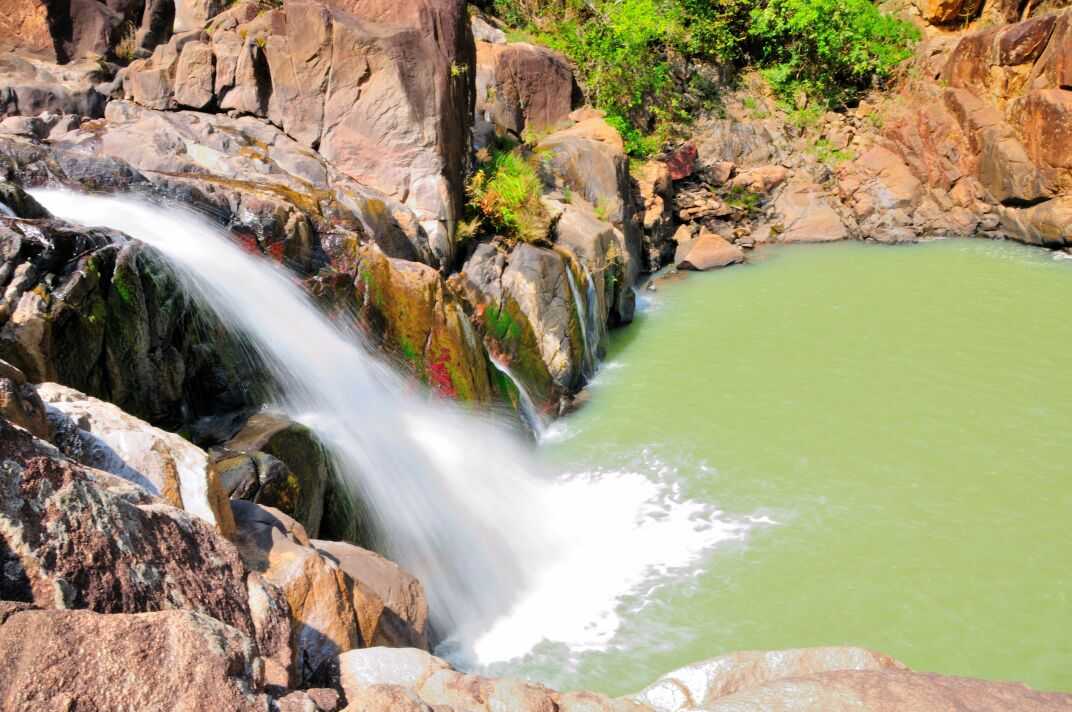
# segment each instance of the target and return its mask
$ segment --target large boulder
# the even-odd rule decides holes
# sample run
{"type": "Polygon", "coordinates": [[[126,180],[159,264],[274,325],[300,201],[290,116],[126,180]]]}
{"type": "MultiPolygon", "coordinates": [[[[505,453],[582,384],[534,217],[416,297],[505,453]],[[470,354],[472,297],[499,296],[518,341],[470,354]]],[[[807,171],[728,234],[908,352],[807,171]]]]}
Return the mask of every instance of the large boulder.
{"type": "Polygon", "coordinates": [[[103,613],[128,613],[174,609],[192,610],[208,615],[251,636],[256,634],[247,599],[246,571],[236,549],[203,520],[169,506],[135,486],[109,474],[74,464],[23,430],[0,419],[0,457],[4,462],[4,475],[0,482],[0,551],[4,574],[0,581],[0,600],[27,601],[44,608],[87,609],[103,613]]]}
{"type": "Polygon", "coordinates": [[[38,0],[6,0],[0,7],[3,11],[0,15],[0,52],[17,51],[21,54],[34,55],[50,61],[55,61],[55,51],[51,34],[48,25],[48,15],[46,5],[38,0]]]}
{"type": "Polygon", "coordinates": [[[116,232],[75,227],[58,221],[9,220],[0,225],[0,356],[22,371],[31,382],[57,382],[116,404],[121,409],[155,423],[179,424],[198,415],[240,407],[251,400],[245,385],[256,381],[256,375],[220,322],[196,306],[183,292],[174,275],[154,252],[116,232]]]}
{"type": "MultiPolygon", "coordinates": [[[[328,456],[322,445],[307,427],[278,415],[267,413],[258,413],[250,418],[243,427],[225,446],[232,453],[243,453],[253,461],[258,453],[266,454],[284,465],[285,471],[280,473],[282,481],[257,491],[255,501],[278,508],[295,518],[311,536],[317,536],[324,510],[324,497],[332,475],[328,456]]],[[[253,468],[261,463],[254,462],[253,468]]]]}
{"type": "Polygon", "coordinates": [[[51,712],[62,709],[96,712],[124,709],[159,710],[222,710],[262,712],[268,708],[268,699],[262,692],[256,648],[244,633],[207,616],[187,610],[105,615],[87,611],[16,610],[0,617],[0,658],[5,661],[4,675],[0,675],[0,708],[29,712],[51,712]]]}
{"type": "Polygon", "coordinates": [[[83,464],[121,477],[178,508],[183,509],[218,527],[225,536],[233,532],[234,526],[226,496],[208,465],[207,453],[178,435],[161,430],[125,413],[116,406],[55,383],[37,385],[36,393],[47,407],[53,440],[64,453],[83,464]]]}
{"type": "Polygon", "coordinates": [[[580,95],[572,71],[564,57],[546,48],[524,43],[500,43],[478,42],[476,58],[476,120],[489,122],[497,128],[521,136],[526,130],[537,133],[549,130],[566,120],[580,95]]]}
{"type": "Polygon", "coordinates": [[[771,238],[781,242],[826,242],[842,240],[850,237],[849,229],[834,207],[830,196],[819,186],[806,180],[797,179],[789,182],[775,200],[772,206],[781,220],[770,229],[771,238]]]}
{"type": "Polygon", "coordinates": [[[700,235],[678,245],[675,260],[678,269],[703,271],[726,266],[744,261],[745,257],[742,248],[728,241],[719,235],[702,229],[700,235]]]}
{"type": "Polygon", "coordinates": [[[751,651],[731,653],[685,667],[669,673],[633,697],[638,701],[649,705],[658,712],[673,712],[686,709],[706,709],[720,698],[760,686],[774,680],[797,677],[835,670],[904,670],[903,664],[885,655],[862,648],[848,647],[823,647],[773,651],[751,651]]]}
{"type": "Polygon", "coordinates": [[[1012,710],[1027,712],[1065,712],[1072,709],[1072,697],[1066,694],[1037,692],[1019,684],[995,682],[905,671],[842,670],[779,680],[718,699],[706,708],[709,712],[816,712],[944,712],[950,710],[970,710],[974,712],[1005,712],[1012,710]]]}
{"type": "Polygon", "coordinates": [[[315,540],[311,543],[321,555],[333,561],[351,578],[369,588],[383,601],[384,607],[380,624],[376,631],[376,636],[368,643],[373,646],[407,647],[428,649],[428,606],[423,587],[417,579],[396,564],[373,552],[348,543],[315,540]]]}

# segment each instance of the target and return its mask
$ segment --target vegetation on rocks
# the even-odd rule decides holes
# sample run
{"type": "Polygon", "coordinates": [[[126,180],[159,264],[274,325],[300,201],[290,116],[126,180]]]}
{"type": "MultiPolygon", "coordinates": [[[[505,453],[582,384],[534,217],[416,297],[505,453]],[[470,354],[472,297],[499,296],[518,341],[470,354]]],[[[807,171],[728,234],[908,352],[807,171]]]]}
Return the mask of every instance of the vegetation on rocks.
{"type": "Polygon", "coordinates": [[[549,217],[540,200],[544,185],[535,165],[535,157],[523,146],[511,147],[505,143],[489,148],[479,167],[469,181],[467,186],[469,221],[463,235],[468,236],[487,231],[507,238],[527,242],[538,242],[546,238],[549,217]]]}
{"type": "Polygon", "coordinates": [[[495,9],[506,22],[521,28],[534,39],[566,54],[575,64],[591,101],[608,113],[608,121],[620,131],[630,155],[643,156],[657,151],[676,125],[688,119],[696,110],[717,104],[717,86],[696,63],[737,67],[752,65],[762,69],[776,94],[788,104],[808,102],[832,108],[854,100],[861,91],[890,77],[898,64],[909,57],[918,33],[909,23],[882,13],[871,0],[766,0],[759,2],[729,0],[496,0],[495,9]]]}

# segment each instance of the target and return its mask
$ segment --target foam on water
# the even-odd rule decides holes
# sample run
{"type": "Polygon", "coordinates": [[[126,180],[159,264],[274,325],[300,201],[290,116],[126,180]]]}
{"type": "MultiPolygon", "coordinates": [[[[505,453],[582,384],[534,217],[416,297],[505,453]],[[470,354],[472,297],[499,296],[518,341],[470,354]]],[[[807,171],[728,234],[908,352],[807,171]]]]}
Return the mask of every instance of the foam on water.
{"type": "Polygon", "coordinates": [[[617,631],[619,602],[669,570],[692,566],[717,542],[742,536],[747,525],[726,523],[716,510],[684,500],[666,480],[626,471],[583,473],[555,480],[540,470],[528,446],[506,428],[415,390],[366,349],[358,330],[325,317],[286,270],[235,245],[222,228],[193,213],[121,197],[88,196],[64,191],[39,190],[32,193],[51,213],[68,220],[118,229],[155,247],[171,262],[187,290],[248,339],[264,361],[281,393],[279,405],[291,416],[315,429],[351,495],[368,507],[390,555],[424,582],[436,631],[447,639],[442,647],[462,663],[483,664],[521,656],[545,639],[582,649],[606,645],[617,631]]]}

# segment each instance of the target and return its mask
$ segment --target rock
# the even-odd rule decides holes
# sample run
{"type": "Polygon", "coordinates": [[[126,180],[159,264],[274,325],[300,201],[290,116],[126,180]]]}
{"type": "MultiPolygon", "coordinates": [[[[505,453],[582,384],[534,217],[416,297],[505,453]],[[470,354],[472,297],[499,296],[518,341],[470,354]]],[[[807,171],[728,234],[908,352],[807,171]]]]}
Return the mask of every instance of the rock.
{"type": "Polygon", "coordinates": [[[716,712],[826,712],[830,710],[870,712],[942,712],[955,709],[971,710],[975,712],[1003,712],[1007,710],[1021,710],[1025,712],[1061,712],[1072,709],[1072,695],[1036,692],[1022,685],[893,670],[875,671],[849,671],[843,670],[774,681],[762,686],[718,699],[705,709],[716,712]]]}
{"type": "MultiPolygon", "coordinates": [[[[279,511],[235,499],[232,504],[237,527],[236,542],[246,565],[280,590],[291,611],[291,647],[294,653],[296,679],[300,682],[331,677],[336,658],[343,652],[372,645],[396,644],[403,632],[396,613],[386,609],[384,601],[371,586],[351,577],[338,562],[344,558],[391,594],[399,609],[419,603],[400,588],[407,583],[400,573],[394,579],[401,587],[392,590],[389,562],[378,563],[367,560],[357,567],[358,555],[335,558],[323,555],[312,546],[301,526],[279,511]]],[[[416,622],[421,610],[408,610],[407,614],[416,622]]],[[[327,545],[336,551],[346,551],[346,545],[327,545]]]]}
{"type": "Polygon", "coordinates": [[[21,54],[27,54],[51,61],[55,61],[55,50],[48,24],[47,9],[44,3],[33,0],[10,0],[3,5],[4,12],[0,18],[0,52],[17,51],[21,54]]]}
{"type": "Polygon", "coordinates": [[[755,193],[768,193],[787,179],[789,172],[785,167],[778,165],[765,165],[745,170],[739,173],[730,182],[730,186],[737,189],[748,190],[755,193]]]}
{"type": "Polygon", "coordinates": [[[1027,208],[999,207],[999,215],[1002,225],[1013,238],[1027,243],[1055,247],[1072,244],[1072,196],[1062,196],[1027,208]]]}
{"type": "Polygon", "coordinates": [[[640,204],[638,210],[643,228],[644,252],[644,271],[654,272],[672,257],[672,238],[674,230],[673,216],[674,192],[670,169],[667,164],[661,161],[649,161],[643,165],[636,177],[637,196],[640,204]]]}
{"type": "Polygon", "coordinates": [[[24,55],[9,54],[0,56],[0,116],[35,116],[43,112],[94,117],[103,116],[106,97],[97,91],[97,75],[101,72],[100,67],[94,62],[85,61],[69,65],[59,66],[24,55]]]}
{"type": "Polygon", "coordinates": [[[564,57],[546,48],[524,43],[500,43],[478,42],[477,46],[476,83],[476,119],[488,121],[500,128],[520,136],[526,131],[541,132],[555,127],[567,119],[572,110],[579,91],[568,63],[564,57]]]}
{"type": "Polygon", "coordinates": [[[819,186],[799,179],[787,184],[773,204],[774,209],[781,217],[780,230],[772,232],[780,242],[825,242],[846,239],[851,235],[843,221],[819,186]]]}
{"type": "Polygon", "coordinates": [[[197,110],[202,110],[208,107],[214,99],[214,66],[215,58],[211,47],[208,43],[200,41],[189,41],[183,47],[175,69],[174,92],[174,99],[177,104],[197,110]]]}
{"type": "Polygon", "coordinates": [[[362,689],[377,685],[390,685],[408,688],[416,688],[438,671],[451,669],[447,663],[425,651],[412,648],[370,648],[372,649],[350,651],[339,656],[340,681],[349,701],[359,700],[362,689]]]}
{"type": "Polygon", "coordinates": [[[1060,89],[1050,89],[1032,92],[1023,98],[1012,110],[1012,121],[1018,126],[1027,155],[1033,164],[1053,171],[1059,175],[1058,182],[1062,189],[1067,190],[1072,187],[1072,113],[1072,92],[1060,89]]]}
{"type": "Polygon", "coordinates": [[[726,266],[744,261],[744,253],[742,249],[716,234],[703,230],[698,237],[679,245],[674,258],[678,269],[702,271],[726,266]]]}
{"type": "Polygon", "coordinates": [[[17,184],[0,180],[0,201],[6,209],[0,206],[0,217],[17,217],[33,219],[42,219],[50,217],[47,211],[33,198],[22,190],[17,184]]]}
{"type": "Polygon", "coordinates": [[[375,553],[344,542],[312,541],[313,546],[324,556],[333,561],[355,581],[367,586],[384,602],[384,608],[381,620],[377,629],[378,637],[371,641],[369,645],[428,649],[428,606],[423,587],[417,579],[396,564],[375,553]]]}
{"type": "Polygon", "coordinates": [[[247,578],[248,598],[258,652],[264,662],[264,684],[275,692],[290,687],[295,681],[290,607],[284,592],[255,572],[250,572],[247,578]]]}
{"type": "Polygon", "coordinates": [[[184,32],[203,28],[207,22],[218,15],[229,6],[226,0],[175,0],[174,32],[184,32]]]}
{"type": "Polygon", "coordinates": [[[632,698],[637,701],[649,705],[658,712],[670,712],[687,709],[706,709],[723,697],[758,687],[775,680],[798,677],[836,670],[904,670],[905,666],[892,658],[863,648],[845,647],[827,647],[769,651],[752,651],[732,653],[688,666],[667,674],[632,698]]]}
{"type": "Polygon", "coordinates": [[[5,662],[5,674],[0,677],[0,705],[5,709],[39,712],[67,709],[96,711],[126,709],[203,709],[263,711],[268,708],[268,698],[260,692],[255,648],[243,633],[207,616],[185,610],[103,615],[88,611],[51,611],[25,610],[8,615],[0,627],[0,656],[5,662]]]}
{"type": "Polygon", "coordinates": [[[243,427],[225,446],[229,451],[249,455],[265,453],[284,465],[285,471],[280,473],[282,481],[261,489],[256,494],[255,502],[278,508],[297,519],[312,537],[318,535],[324,508],[324,496],[332,476],[329,457],[321,444],[307,427],[283,417],[268,413],[259,413],[252,416],[243,427]]]}
{"type": "Polygon", "coordinates": [[[447,287],[441,275],[435,270],[423,265],[387,257],[376,248],[358,249],[356,264],[350,271],[355,277],[355,303],[371,337],[385,349],[398,357],[398,362],[440,395],[472,402],[490,402],[492,397],[486,358],[482,347],[475,339],[462,306],[447,287]]]}
{"type": "Polygon", "coordinates": [[[57,433],[56,444],[68,455],[85,465],[113,474],[137,485],[153,496],[160,497],[173,506],[185,510],[218,527],[226,537],[233,533],[234,525],[227,499],[209,469],[206,453],[180,436],[157,429],[112,405],[58,384],[46,383],[37,386],[36,393],[47,406],[51,427],[57,433]]]}
{"type": "Polygon", "coordinates": [[[28,383],[23,373],[13,366],[0,359],[0,416],[14,424],[29,431],[34,436],[49,441],[51,434],[51,428],[47,419],[45,406],[32,385],[28,383]]]}
{"type": "Polygon", "coordinates": [[[218,408],[235,409],[251,399],[243,384],[257,382],[256,370],[242,356],[237,344],[213,315],[204,312],[183,294],[172,273],[152,251],[116,232],[72,227],[60,221],[0,221],[0,357],[20,369],[31,382],[58,382],[115,404],[124,411],[152,422],[176,424],[218,408]]]}
{"type": "Polygon", "coordinates": [[[926,21],[936,25],[947,24],[956,21],[965,21],[973,17],[982,4],[982,0],[916,0],[916,4],[921,14],[926,21]]]}
{"type": "Polygon", "coordinates": [[[87,609],[103,613],[129,613],[175,609],[198,611],[250,635],[255,633],[247,600],[246,571],[234,547],[202,520],[153,498],[140,489],[113,476],[75,464],[35,443],[30,435],[0,419],[0,452],[10,453],[0,485],[0,553],[5,559],[5,577],[0,580],[0,599],[32,602],[42,608],[87,609]]]}
{"type": "Polygon", "coordinates": [[[671,153],[665,158],[665,162],[668,168],[671,180],[676,181],[689,177],[695,172],[698,155],[697,147],[692,142],[687,142],[671,153]]]}
{"type": "Polygon", "coordinates": [[[484,42],[496,44],[502,44],[506,43],[506,35],[502,30],[492,25],[480,15],[475,14],[470,17],[471,28],[474,38],[478,42],[484,42]]]}

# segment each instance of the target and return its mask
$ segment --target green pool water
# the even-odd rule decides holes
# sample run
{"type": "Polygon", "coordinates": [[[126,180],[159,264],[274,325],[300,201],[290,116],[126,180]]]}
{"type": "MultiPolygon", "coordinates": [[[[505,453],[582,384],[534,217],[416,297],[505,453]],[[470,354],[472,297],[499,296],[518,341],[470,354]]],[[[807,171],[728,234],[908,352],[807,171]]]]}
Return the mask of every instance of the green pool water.
{"type": "Polygon", "coordinates": [[[748,266],[701,274],[659,288],[633,326],[616,333],[589,405],[566,421],[566,438],[543,448],[546,458],[560,468],[630,468],[678,483],[684,497],[714,505],[729,519],[766,517],[775,523],[753,525],[743,541],[719,544],[687,571],[657,580],[621,602],[621,628],[604,650],[572,651],[547,644],[510,669],[567,689],[588,688],[615,694],[630,692],[681,665],[734,650],[853,644],[885,651],[919,670],[1021,681],[1041,689],[1072,690],[1072,266],[1043,251],[998,241],[944,241],[901,248],[847,244],[770,248],[748,266]]]}

